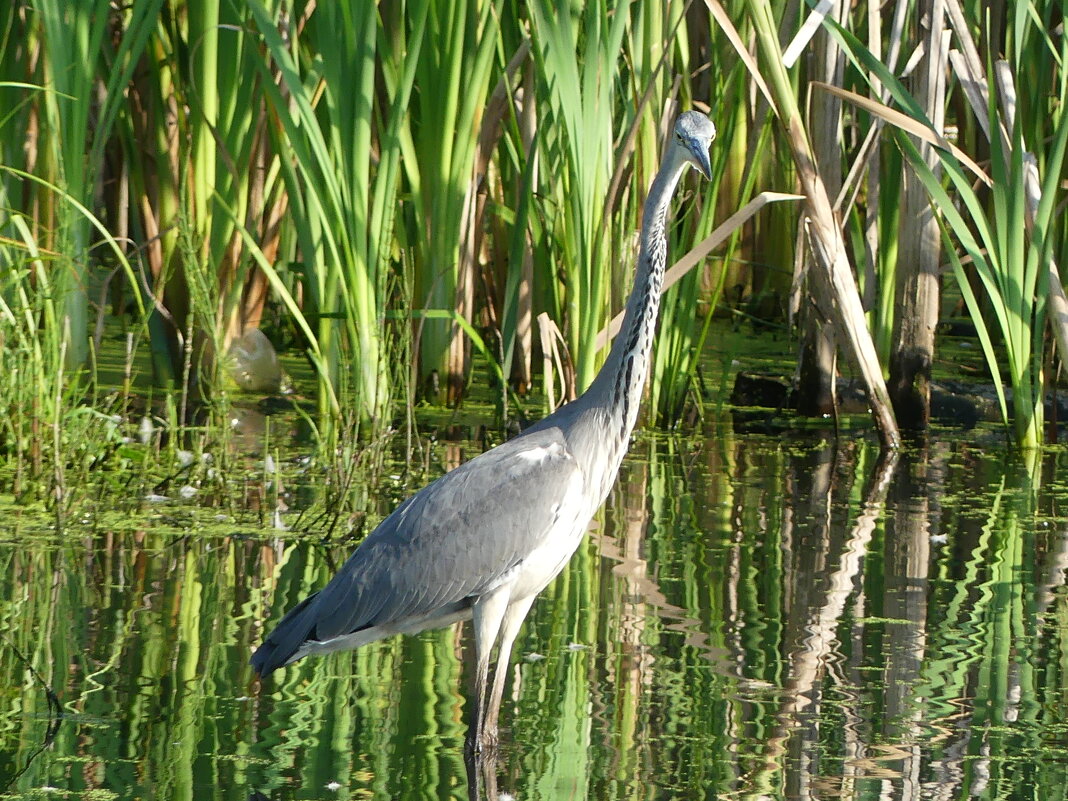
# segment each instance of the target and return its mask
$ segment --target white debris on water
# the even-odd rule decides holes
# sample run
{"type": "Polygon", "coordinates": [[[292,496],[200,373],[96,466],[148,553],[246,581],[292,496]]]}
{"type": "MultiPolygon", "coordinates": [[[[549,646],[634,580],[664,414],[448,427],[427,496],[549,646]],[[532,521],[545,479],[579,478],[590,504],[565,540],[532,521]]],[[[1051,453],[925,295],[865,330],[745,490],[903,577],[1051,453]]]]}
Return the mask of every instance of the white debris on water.
{"type": "Polygon", "coordinates": [[[138,438],[143,445],[147,445],[152,438],[155,428],[151,420],[148,416],[144,416],[141,421],[138,430],[138,438]]]}

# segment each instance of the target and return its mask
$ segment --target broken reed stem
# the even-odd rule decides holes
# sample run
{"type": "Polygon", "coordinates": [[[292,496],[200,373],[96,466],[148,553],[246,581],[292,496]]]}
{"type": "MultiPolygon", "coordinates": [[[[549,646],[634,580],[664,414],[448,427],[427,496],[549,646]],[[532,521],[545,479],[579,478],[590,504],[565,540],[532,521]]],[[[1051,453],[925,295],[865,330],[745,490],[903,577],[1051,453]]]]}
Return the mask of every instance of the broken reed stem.
{"type": "Polygon", "coordinates": [[[851,352],[865,382],[874,421],[884,448],[897,449],[900,445],[900,436],[872,339],[866,325],[858,290],[846,255],[845,246],[826,188],[816,168],[812,147],[801,119],[792,85],[783,63],[774,22],[768,1],[751,4],[750,12],[763,65],[771,75],[768,85],[776,112],[782,123],[806,198],[806,213],[811,221],[811,241],[817,265],[824,273],[831,292],[824,302],[842,338],[849,343],[851,352]]]}
{"type": "Polygon", "coordinates": [[[68,341],[70,334],[70,317],[64,316],[64,330],[59,350],[52,415],[53,443],[53,491],[55,499],[55,517],[56,533],[61,534],[64,528],[64,506],[66,498],[66,492],[63,460],[61,452],[62,446],[62,400],[65,364],[68,341]]]}

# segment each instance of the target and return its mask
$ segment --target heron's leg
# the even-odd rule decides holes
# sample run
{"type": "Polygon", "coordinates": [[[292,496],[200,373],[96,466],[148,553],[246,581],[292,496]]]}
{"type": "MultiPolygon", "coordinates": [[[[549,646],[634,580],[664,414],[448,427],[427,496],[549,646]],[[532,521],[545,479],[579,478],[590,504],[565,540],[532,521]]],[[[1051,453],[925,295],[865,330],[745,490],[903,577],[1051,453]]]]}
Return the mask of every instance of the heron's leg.
{"type": "Polygon", "coordinates": [[[495,744],[497,739],[499,713],[513,645],[519,630],[528,613],[536,594],[532,594],[526,598],[516,601],[509,605],[504,615],[500,628],[498,660],[495,671],[493,687],[486,710],[482,728],[482,736],[491,744],[495,744]]]}
{"type": "Polygon", "coordinates": [[[472,618],[474,632],[476,660],[475,693],[476,697],[466,743],[468,749],[476,753],[482,748],[489,662],[493,646],[501,629],[501,625],[508,609],[508,587],[505,585],[478,599],[473,605],[472,618]]]}

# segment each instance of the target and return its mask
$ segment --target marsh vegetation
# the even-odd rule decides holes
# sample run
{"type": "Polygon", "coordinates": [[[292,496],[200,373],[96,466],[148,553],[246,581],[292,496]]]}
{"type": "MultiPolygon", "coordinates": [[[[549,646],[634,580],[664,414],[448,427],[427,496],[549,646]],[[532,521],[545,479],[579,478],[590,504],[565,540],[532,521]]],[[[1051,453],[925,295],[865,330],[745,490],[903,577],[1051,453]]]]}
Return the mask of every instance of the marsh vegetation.
{"type": "Polygon", "coordinates": [[[690,184],[669,235],[669,275],[641,436],[592,539],[534,609],[504,715],[512,736],[500,764],[501,787],[521,797],[918,797],[1057,798],[1065,796],[1064,479],[1055,398],[1068,344],[1068,308],[1057,267],[1068,260],[1064,215],[1068,85],[1063,2],[895,1],[879,5],[725,0],[555,4],[542,0],[291,2],[287,0],[18,0],[0,5],[0,511],[0,621],[0,784],[6,797],[232,797],[232,787],[277,798],[462,796],[463,632],[450,629],[291,669],[268,693],[251,693],[247,654],[266,623],[325,578],[354,542],[409,492],[584,389],[603,360],[630,279],[642,204],[669,125],[681,108],[705,109],[718,125],[711,183],[690,184]],[[998,422],[949,434],[932,424],[931,390],[946,379],[987,385],[998,422]],[[740,370],[788,378],[774,409],[741,414],[727,400],[740,370]],[[861,415],[842,409],[840,377],[860,386],[861,415]]]}

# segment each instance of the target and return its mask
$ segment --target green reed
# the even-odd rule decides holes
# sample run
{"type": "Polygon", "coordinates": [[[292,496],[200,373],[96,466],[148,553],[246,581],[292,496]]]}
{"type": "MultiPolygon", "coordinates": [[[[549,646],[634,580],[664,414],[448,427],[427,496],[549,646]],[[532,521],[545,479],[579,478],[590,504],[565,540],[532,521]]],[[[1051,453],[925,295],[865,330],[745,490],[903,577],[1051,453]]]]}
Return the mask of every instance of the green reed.
{"type": "MultiPolygon", "coordinates": [[[[110,251],[128,280],[134,274],[119,245],[90,209],[104,149],[119,107],[118,99],[107,95],[101,103],[95,95],[97,81],[119,86],[128,79],[131,60],[144,39],[139,28],[106,47],[109,59],[101,59],[107,32],[107,3],[68,8],[65,4],[43,3],[23,14],[13,6],[0,19],[0,91],[7,102],[0,123],[0,337],[3,341],[0,366],[6,378],[0,391],[0,453],[12,455],[15,468],[13,487],[18,493],[42,494],[36,483],[44,478],[60,520],[67,503],[67,444],[80,444],[79,431],[67,433],[67,425],[79,403],[99,340],[91,341],[89,294],[95,277],[93,247],[99,244],[98,253],[110,251]]],[[[93,417],[88,408],[80,419],[93,417]]]]}
{"type": "MultiPolygon", "coordinates": [[[[43,80],[52,91],[41,93],[40,119],[43,136],[38,137],[40,166],[51,181],[62,184],[65,192],[83,204],[90,202],[93,180],[92,170],[100,165],[88,165],[85,159],[85,136],[88,129],[94,83],[97,77],[97,59],[107,32],[108,2],[99,1],[71,7],[61,2],[40,2],[33,17],[44,68],[43,80]]],[[[42,221],[51,234],[50,247],[59,254],[52,277],[53,290],[61,300],[62,310],[58,323],[70,329],[67,347],[68,364],[76,368],[84,364],[88,356],[88,332],[89,226],[68,204],[56,203],[53,196],[41,197],[44,214],[42,221]]],[[[108,131],[98,129],[94,133],[106,140],[108,131]]]]}

